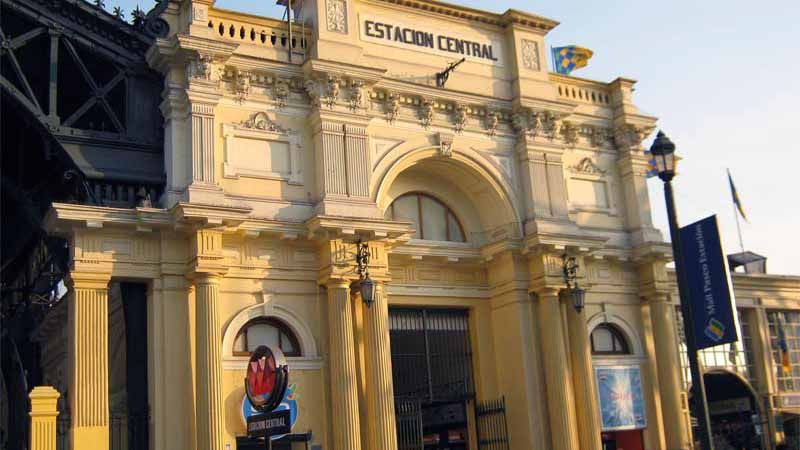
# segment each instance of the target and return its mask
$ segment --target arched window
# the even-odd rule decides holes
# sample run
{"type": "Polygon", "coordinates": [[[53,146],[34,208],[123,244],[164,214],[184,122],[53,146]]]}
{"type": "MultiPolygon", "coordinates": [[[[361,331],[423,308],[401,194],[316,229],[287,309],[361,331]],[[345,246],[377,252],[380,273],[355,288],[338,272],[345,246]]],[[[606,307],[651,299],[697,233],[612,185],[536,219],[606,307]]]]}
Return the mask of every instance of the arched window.
{"type": "Polygon", "coordinates": [[[417,239],[460,242],[465,242],[463,228],[453,212],[440,201],[428,195],[420,193],[409,193],[396,198],[392,204],[388,207],[385,213],[385,218],[391,220],[408,221],[413,222],[417,232],[412,237],[417,239]]]}
{"type": "Polygon", "coordinates": [[[630,348],[624,335],[617,327],[609,323],[602,323],[593,330],[590,336],[592,354],[597,355],[626,355],[631,353],[630,348]]]}
{"type": "Polygon", "coordinates": [[[302,356],[298,340],[292,330],[282,322],[273,318],[259,317],[250,321],[241,328],[236,337],[233,347],[233,356],[247,356],[260,345],[266,345],[272,348],[280,348],[286,357],[297,357],[302,356]]]}

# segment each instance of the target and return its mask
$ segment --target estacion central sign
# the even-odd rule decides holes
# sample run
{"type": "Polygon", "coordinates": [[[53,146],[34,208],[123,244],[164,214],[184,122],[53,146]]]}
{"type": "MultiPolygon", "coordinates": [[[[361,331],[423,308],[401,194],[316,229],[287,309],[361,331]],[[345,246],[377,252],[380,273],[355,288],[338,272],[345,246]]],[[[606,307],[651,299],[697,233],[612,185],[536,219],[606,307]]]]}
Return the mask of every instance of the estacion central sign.
{"type": "Polygon", "coordinates": [[[361,16],[361,40],[387,45],[440,54],[446,53],[455,56],[463,56],[472,61],[496,65],[502,65],[502,49],[500,43],[484,38],[466,38],[447,32],[439,32],[427,30],[417,26],[411,26],[392,20],[366,16],[361,16]]]}

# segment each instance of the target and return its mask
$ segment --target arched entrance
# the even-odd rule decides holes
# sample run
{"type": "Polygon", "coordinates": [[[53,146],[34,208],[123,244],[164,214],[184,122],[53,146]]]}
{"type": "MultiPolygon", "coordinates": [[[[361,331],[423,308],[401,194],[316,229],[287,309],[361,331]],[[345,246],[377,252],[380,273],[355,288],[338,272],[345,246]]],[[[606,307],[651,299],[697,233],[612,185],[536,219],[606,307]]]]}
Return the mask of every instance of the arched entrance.
{"type": "MultiPolygon", "coordinates": [[[[704,373],[704,380],[709,409],[713,442],[716,449],[759,449],[764,448],[764,423],[756,394],[751,385],[739,375],[725,370],[714,370],[704,373]]],[[[698,430],[694,428],[695,436],[698,430]]]]}

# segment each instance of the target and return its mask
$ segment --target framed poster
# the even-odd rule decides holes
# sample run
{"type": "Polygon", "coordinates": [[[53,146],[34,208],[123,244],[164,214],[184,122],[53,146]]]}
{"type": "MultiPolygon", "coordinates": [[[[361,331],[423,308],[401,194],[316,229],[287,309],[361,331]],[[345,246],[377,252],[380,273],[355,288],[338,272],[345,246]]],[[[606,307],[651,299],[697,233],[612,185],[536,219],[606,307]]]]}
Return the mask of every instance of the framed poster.
{"type": "Polygon", "coordinates": [[[595,370],[601,418],[601,427],[603,431],[642,429],[646,427],[646,415],[641,378],[641,372],[639,366],[608,366],[604,367],[596,367],[595,370]]]}

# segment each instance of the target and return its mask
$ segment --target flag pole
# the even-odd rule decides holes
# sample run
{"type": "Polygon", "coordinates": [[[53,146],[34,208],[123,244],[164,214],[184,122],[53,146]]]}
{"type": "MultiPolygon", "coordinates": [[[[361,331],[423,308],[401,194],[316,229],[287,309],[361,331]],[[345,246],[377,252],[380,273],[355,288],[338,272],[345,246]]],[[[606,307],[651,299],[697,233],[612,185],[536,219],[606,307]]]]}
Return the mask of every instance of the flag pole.
{"type": "MultiPolygon", "coordinates": [[[[737,210],[736,202],[733,196],[733,192],[731,192],[732,198],[732,205],[736,222],[739,242],[742,254],[746,250],[744,250],[742,234],[740,224],[739,217],[739,213],[737,210]]],[[[728,173],[729,181],[731,178],[730,169],[726,169],[728,173]]]]}

